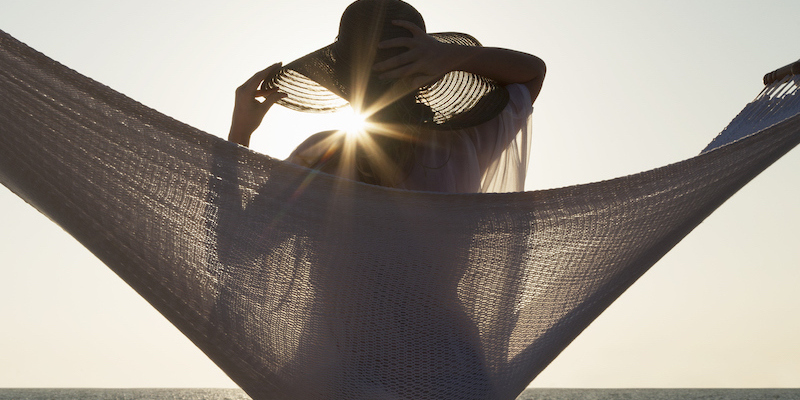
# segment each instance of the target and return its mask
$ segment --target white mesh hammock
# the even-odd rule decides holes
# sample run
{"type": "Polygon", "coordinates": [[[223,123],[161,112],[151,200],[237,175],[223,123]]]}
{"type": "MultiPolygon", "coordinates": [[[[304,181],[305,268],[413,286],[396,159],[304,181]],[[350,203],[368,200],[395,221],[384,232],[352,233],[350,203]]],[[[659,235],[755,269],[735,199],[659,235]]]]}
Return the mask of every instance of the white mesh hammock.
{"type": "Polygon", "coordinates": [[[513,399],[596,317],[648,269],[724,201],[800,141],[798,78],[788,77],[768,87],[700,156],[655,170],[603,182],[544,191],[500,194],[442,194],[399,191],[340,180],[260,155],[166,117],[60,65],[0,32],[0,182],[77,238],[184,333],[254,399],[513,399]]]}

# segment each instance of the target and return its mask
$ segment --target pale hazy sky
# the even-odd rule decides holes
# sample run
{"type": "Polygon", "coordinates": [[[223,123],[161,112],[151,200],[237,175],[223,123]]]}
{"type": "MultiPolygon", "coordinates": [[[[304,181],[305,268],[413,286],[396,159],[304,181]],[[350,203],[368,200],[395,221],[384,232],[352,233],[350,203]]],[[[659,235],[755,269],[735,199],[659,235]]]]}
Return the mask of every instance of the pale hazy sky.
{"type": "MultiPolygon", "coordinates": [[[[487,45],[508,47],[539,55],[548,63],[548,76],[534,112],[534,141],[528,190],[591,182],[644,171],[694,156],[760,91],[762,74],[798,59],[798,1],[627,1],[421,0],[413,3],[424,15],[430,31],[467,31],[487,45]]],[[[795,149],[733,197],[637,282],[532,383],[536,387],[800,387],[800,249],[800,206],[800,151],[795,149]]],[[[225,137],[236,87],[256,71],[276,61],[287,62],[333,41],[339,16],[349,0],[237,1],[78,1],[0,0],[0,28],[49,56],[141,102],[200,129],[225,137]]],[[[8,191],[0,187],[0,387],[234,387],[223,373],[137,294],[63,231],[8,191]]],[[[281,158],[308,133],[327,128],[319,119],[303,124],[303,115],[275,108],[253,140],[253,149],[281,158]]]]}

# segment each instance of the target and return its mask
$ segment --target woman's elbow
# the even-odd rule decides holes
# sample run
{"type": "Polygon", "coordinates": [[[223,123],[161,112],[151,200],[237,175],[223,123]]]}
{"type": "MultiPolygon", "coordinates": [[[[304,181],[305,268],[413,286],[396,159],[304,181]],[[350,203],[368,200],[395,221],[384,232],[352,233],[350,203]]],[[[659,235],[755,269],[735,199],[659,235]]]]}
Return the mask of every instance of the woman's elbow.
{"type": "Polygon", "coordinates": [[[535,56],[536,62],[533,63],[532,69],[535,73],[533,78],[526,82],[524,84],[529,91],[531,100],[531,105],[536,100],[542,88],[544,79],[546,74],[546,65],[544,61],[535,56]]]}

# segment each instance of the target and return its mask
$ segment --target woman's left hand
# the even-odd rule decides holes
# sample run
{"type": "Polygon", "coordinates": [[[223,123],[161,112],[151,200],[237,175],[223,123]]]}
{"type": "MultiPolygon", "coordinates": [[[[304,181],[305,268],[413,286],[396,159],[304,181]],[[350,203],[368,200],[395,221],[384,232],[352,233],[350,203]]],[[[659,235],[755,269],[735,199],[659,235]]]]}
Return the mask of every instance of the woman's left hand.
{"type": "Polygon", "coordinates": [[[422,29],[411,22],[399,20],[391,22],[395,25],[402,27],[410,31],[413,36],[389,39],[378,44],[379,48],[383,49],[387,48],[406,47],[408,51],[374,65],[373,70],[381,73],[379,77],[383,79],[410,79],[410,83],[416,87],[421,87],[440,79],[443,75],[452,70],[456,63],[450,55],[448,50],[450,46],[437,40],[429,35],[422,29]]]}
{"type": "Polygon", "coordinates": [[[286,97],[285,93],[278,92],[278,88],[263,89],[262,83],[270,80],[280,71],[282,64],[276,63],[257,73],[236,89],[235,102],[231,127],[228,140],[238,143],[244,146],[249,146],[250,137],[260,124],[268,110],[279,100],[286,97]],[[258,101],[258,97],[263,97],[265,101],[258,101]]]}

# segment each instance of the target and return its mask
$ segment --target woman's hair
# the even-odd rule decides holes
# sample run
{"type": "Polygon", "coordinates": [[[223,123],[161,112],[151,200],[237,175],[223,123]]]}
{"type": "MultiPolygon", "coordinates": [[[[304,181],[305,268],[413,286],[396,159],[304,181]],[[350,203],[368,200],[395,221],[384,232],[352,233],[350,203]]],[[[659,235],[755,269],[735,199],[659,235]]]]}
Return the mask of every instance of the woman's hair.
{"type": "Polygon", "coordinates": [[[385,186],[395,186],[403,181],[410,173],[415,161],[415,148],[420,130],[419,125],[412,123],[410,117],[422,111],[413,111],[421,106],[413,96],[406,96],[396,101],[394,107],[381,109],[367,120],[366,137],[357,141],[355,159],[355,172],[357,180],[367,183],[385,186]],[[372,130],[369,126],[376,126],[380,128],[372,130]],[[366,145],[358,142],[367,142],[371,145],[366,145]]]}

